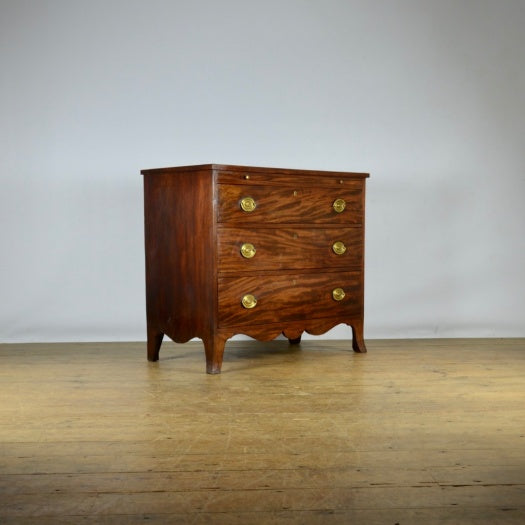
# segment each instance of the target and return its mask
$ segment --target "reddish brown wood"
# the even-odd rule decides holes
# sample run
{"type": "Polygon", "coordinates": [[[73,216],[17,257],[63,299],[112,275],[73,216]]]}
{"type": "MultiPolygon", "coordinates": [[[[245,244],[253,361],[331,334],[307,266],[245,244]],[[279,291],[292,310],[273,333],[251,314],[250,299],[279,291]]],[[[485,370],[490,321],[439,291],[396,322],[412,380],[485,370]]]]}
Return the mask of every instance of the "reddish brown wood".
{"type": "Polygon", "coordinates": [[[355,318],[351,324],[353,337],[352,342],[352,347],[355,352],[363,353],[367,352],[363,337],[363,322],[362,318],[355,318]]]}
{"type": "MultiPolygon", "coordinates": [[[[165,334],[175,341],[182,343],[194,337],[206,338],[213,333],[217,297],[214,284],[216,277],[215,222],[213,218],[213,186],[209,170],[192,171],[189,176],[183,172],[171,173],[158,173],[144,177],[145,200],[146,298],[148,340],[158,338],[160,334],[165,334]]],[[[148,343],[152,350],[147,355],[155,359],[155,343],[148,343]]]]}
{"type": "Polygon", "coordinates": [[[163,340],[164,334],[153,328],[148,327],[147,338],[147,357],[149,361],[157,361],[159,358],[159,353],[161,345],[163,340]]]}
{"type": "Polygon", "coordinates": [[[349,182],[339,187],[310,187],[301,185],[300,178],[296,177],[293,181],[296,185],[274,187],[270,186],[248,184],[242,185],[218,185],[218,221],[225,223],[231,222],[254,225],[269,224],[292,224],[357,225],[361,224],[363,216],[362,201],[362,181],[349,182]],[[243,197],[252,197],[256,203],[256,209],[250,213],[244,212],[239,205],[243,197]],[[345,199],[346,207],[340,214],[333,209],[333,204],[336,199],[345,199]]]}
{"type": "Polygon", "coordinates": [[[335,318],[317,319],[312,319],[300,321],[290,321],[285,323],[281,322],[272,324],[260,325],[247,325],[240,327],[224,327],[218,328],[218,333],[226,340],[235,334],[242,333],[260,341],[269,341],[276,338],[282,333],[289,339],[296,339],[298,335],[305,332],[312,335],[320,335],[325,333],[337,325],[343,323],[351,327],[360,320],[356,317],[343,320],[335,318]]]}
{"type": "Polygon", "coordinates": [[[369,174],[359,173],[333,172],[308,170],[297,170],[258,168],[251,168],[245,169],[241,166],[222,166],[217,177],[217,182],[221,184],[239,184],[262,185],[278,187],[287,186],[293,186],[298,180],[299,171],[300,171],[300,186],[303,187],[309,186],[314,187],[319,187],[319,177],[322,177],[322,187],[341,188],[349,184],[351,187],[356,180],[364,180],[369,174]]]}
{"type": "Polygon", "coordinates": [[[219,226],[218,231],[217,244],[219,271],[222,275],[227,272],[250,272],[264,270],[271,270],[319,269],[324,270],[332,268],[355,269],[360,270],[363,256],[362,233],[359,227],[348,228],[340,227],[317,228],[300,226],[289,228],[280,227],[250,228],[219,226]],[[256,250],[256,256],[247,259],[241,255],[241,246],[249,241],[256,250]],[[339,255],[334,252],[333,244],[338,241],[343,242],[346,248],[345,252],[339,255]]]}
{"type": "Polygon", "coordinates": [[[179,344],[197,336],[204,341],[207,373],[220,373],[226,340],[237,333],[243,333],[261,340],[269,340],[283,332],[293,345],[299,343],[303,332],[320,335],[341,322],[352,326],[354,351],[366,352],[363,336],[364,284],[364,210],[366,174],[214,165],[196,166],[143,170],[144,180],[146,269],[147,355],[148,360],[157,361],[164,333],[179,344]],[[246,242],[254,244],[257,254],[249,260],[240,256],[240,246],[246,242]],[[246,196],[254,197],[257,207],[252,213],[241,210],[240,200],[246,196]],[[257,300],[256,308],[248,309],[240,304],[245,294],[253,294],[257,300]],[[335,241],[343,241],[348,250],[342,255],[336,255],[331,247],[335,241]],[[343,213],[335,213],[332,204],[338,197],[347,201],[343,213]],[[346,295],[342,301],[334,301],[331,291],[337,287],[343,288],[346,295]]]}
{"type": "Polygon", "coordinates": [[[221,372],[224,350],[227,337],[218,333],[218,331],[214,334],[203,338],[206,358],[206,372],[210,374],[217,374],[221,372]]]}
{"type": "Polygon", "coordinates": [[[219,298],[218,326],[233,326],[254,325],[322,318],[347,318],[359,314],[360,310],[359,292],[361,276],[359,272],[339,272],[335,273],[295,274],[287,273],[283,274],[229,277],[225,278],[220,277],[218,282],[219,298]],[[245,309],[240,302],[246,293],[255,296],[257,303],[255,308],[245,309]],[[332,296],[332,291],[336,288],[342,288],[346,294],[343,300],[335,301],[332,296]]]}

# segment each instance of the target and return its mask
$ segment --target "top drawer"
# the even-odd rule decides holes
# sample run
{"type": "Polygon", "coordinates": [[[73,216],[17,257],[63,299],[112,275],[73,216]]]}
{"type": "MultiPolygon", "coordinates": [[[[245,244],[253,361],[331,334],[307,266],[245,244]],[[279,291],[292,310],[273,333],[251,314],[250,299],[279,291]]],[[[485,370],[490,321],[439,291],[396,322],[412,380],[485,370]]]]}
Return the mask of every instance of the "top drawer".
{"type": "Polygon", "coordinates": [[[358,181],[352,181],[341,187],[302,187],[299,182],[298,187],[291,186],[281,187],[249,185],[233,185],[219,184],[217,198],[218,212],[217,221],[248,224],[263,223],[306,223],[360,225],[363,221],[364,182],[358,181]]]}
{"type": "Polygon", "coordinates": [[[237,167],[236,171],[226,170],[221,170],[217,172],[216,181],[221,184],[245,184],[269,186],[293,186],[298,184],[302,186],[309,186],[338,187],[352,183],[356,181],[364,181],[369,175],[365,173],[336,172],[301,170],[289,170],[266,168],[237,167]]]}

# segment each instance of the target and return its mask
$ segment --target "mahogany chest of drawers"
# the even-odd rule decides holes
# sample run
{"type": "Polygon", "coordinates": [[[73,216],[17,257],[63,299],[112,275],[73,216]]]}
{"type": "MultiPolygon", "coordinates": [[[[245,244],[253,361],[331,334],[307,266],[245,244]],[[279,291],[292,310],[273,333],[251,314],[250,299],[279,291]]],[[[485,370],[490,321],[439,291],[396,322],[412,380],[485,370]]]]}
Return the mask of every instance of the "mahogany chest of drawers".
{"type": "Polygon", "coordinates": [[[270,340],[282,333],[293,343],[298,343],[303,332],[320,335],[341,322],[352,326],[353,350],[366,353],[363,337],[364,294],[364,227],[365,181],[369,174],[236,166],[211,164],[205,165],[144,170],[146,281],[147,356],[150,361],[157,361],[164,333],[179,344],[198,336],[204,342],[207,373],[220,373],[226,340],[236,334],[245,334],[259,340],[270,340]]]}

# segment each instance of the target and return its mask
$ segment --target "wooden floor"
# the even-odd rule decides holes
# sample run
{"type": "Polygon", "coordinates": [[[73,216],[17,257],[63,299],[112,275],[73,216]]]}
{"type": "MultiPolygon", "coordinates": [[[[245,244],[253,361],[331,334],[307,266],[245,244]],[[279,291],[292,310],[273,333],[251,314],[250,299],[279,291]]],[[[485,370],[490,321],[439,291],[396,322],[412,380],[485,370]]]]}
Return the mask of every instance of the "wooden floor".
{"type": "Polygon", "coordinates": [[[525,339],[368,341],[369,354],[353,354],[349,342],[314,339],[292,348],[286,341],[227,343],[222,375],[207,376],[201,343],[181,345],[164,342],[159,363],[147,363],[145,343],[0,345],[0,524],[107,524],[112,523],[271,524],[520,524],[525,523],[525,339]]]}

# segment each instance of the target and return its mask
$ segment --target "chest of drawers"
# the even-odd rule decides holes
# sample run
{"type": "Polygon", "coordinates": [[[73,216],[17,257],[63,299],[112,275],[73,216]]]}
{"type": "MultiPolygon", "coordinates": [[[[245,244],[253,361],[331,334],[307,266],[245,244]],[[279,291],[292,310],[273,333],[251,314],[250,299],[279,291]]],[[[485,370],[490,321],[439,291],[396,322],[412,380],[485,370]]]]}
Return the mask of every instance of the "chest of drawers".
{"type": "Polygon", "coordinates": [[[164,334],[180,344],[196,336],[204,341],[207,373],[220,373],[226,340],[236,334],[245,334],[259,340],[270,340],[282,333],[293,343],[299,343],[303,332],[320,335],[341,322],[352,327],[353,351],[366,352],[363,336],[364,294],[364,225],[365,181],[369,174],[219,165],[204,165],[144,170],[147,341],[147,358],[156,362],[164,334]]]}

